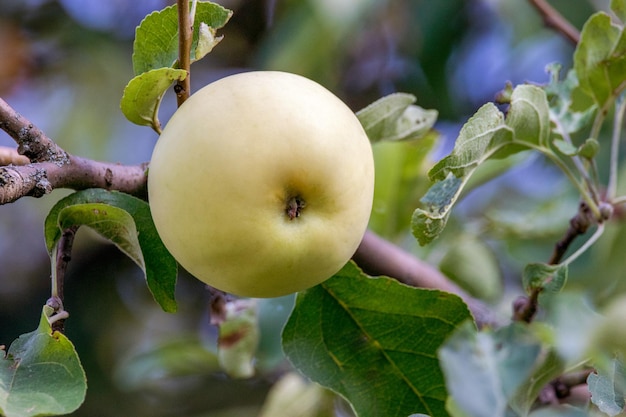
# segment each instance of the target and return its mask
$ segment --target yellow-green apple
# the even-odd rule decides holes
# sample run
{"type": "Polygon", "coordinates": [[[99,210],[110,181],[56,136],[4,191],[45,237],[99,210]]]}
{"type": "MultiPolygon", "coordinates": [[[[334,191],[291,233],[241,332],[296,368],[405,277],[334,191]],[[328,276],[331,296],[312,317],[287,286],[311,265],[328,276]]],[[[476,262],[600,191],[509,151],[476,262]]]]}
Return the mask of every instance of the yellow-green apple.
{"type": "Polygon", "coordinates": [[[340,99],[319,84],[295,74],[271,71],[255,71],[228,76],[204,87],[191,96],[174,114],[165,127],[154,149],[148,175],[149,200],[155,225],[165,245],[181,265],[197,278],[216,288],[236,295],[254,297],[275,297],[309,288],[331,277],[352,257],[364,234],[370,214],[373,196],[374,170],[372,151],[367,136],[355,115],[340,99]]]}

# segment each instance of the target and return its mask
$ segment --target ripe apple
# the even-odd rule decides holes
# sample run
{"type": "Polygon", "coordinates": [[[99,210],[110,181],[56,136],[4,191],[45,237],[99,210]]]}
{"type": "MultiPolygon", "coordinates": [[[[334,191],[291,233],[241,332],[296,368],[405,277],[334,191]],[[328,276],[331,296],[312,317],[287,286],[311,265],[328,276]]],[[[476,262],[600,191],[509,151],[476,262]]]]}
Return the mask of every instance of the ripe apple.
{"type": "Polygon", "coordinates": [[[165,245],[181,265],[197,278],[214,287],[236,295],[252,297],[276,297],[309,288],[331,277],[352,257],[367,227],[373,199],[374,167],[371,147],[365,132],[355,115],[341,100],[319,84],[300,76],[282,72],[258,71],[232,75],[209,84],[192,95],[175,113],[165,127],[155,147],[150,165],[148,182],[149,200],[156,228],[165,245]]]}

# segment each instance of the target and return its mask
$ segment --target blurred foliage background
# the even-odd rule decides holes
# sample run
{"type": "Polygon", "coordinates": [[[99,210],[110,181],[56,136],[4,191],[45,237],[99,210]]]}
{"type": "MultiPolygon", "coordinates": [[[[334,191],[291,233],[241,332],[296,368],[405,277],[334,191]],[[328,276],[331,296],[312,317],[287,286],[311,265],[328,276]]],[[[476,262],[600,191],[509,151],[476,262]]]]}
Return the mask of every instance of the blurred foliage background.
{"type": "MultiPolygon", "coordinates": [[[[463,122],[482,104],[493,99],[506,83],[547,83],[546,65],[555,61],[569,69],[574,46],[546,27],[535,10],[524,0],[218,0],[235,14],[223,30],[224,40],[208,57],[192,66],[193,89],[230,73],[251,69],[287,70],[319,81],[346,101],[356,111],[385,94],[401,90],[415,95],[419,106],[439,110],[438,135],[427,142],[376,145],[377,189],[371,228],[446,271],[460,280],[480,282],[471,289],[508,315],[512,298],[519,293],[520,270],[525,263],[547,261],[553,244],[567,228],[569,218],[576,213],[577,199],[558,172],[539,158],[526,155],[510,170],[500,164],[484,170],[484,179],[508,171],[467,195],[443,236],[429,248],[419,248],[408,228],[411,212],[428,185],[424,175],[431,162],[448,152],[463,122]]],[[[199,282],[181,273],[177,293],[180,312],[174,315],[162,313],[146,291],[140,271],[115,249],[87,230],[79,231],[66,286],[66,307],[71,315],[66,332],[76,346],[87,373],[89,385],[86,403],[74,416],[257,416],[267,394],[285,368],[279,345],[280,326],[288,313],[292,298],[263,301],[265,334],[259,357],[259,375],[251,380],[235,382],[218,371],[214,357],[215,331],[208,323],[208,294],[199,282]]],[[[118,109],[124,85],[132,78],[131,58],[134,29],[146,14],[172,3],[164,0],[2,0],[0,10],[0,95],[68,151],[89,158],[133,164],[149,160],[157,134],[127,122],[118,109]]],[[[0,344],[8,344],[19,335],[34,329],[49,292],[49,261],[43,241],[43,220],[49,208],[69,191],[59,190],[42,199],[27,198],[0,208],[0,344]]],[[[572,282],[591,291],[599,299],[616,290],[614,283],[623,270],[621,228],[616,224],[597,248],[571,268],[572,282]]],[[[608,8],[608,1],[555,0],[551,2],[579,29],[592,12],[608,8]]],[[[173,96],[164,100],[160,119],[166,121],[176,107],[173,96]]],[[[333,401],[337,415],[350,415],[346,407],[333,401]]],[[[0,132],[0,145],[13,146],[12,140],[0,132]]]]}

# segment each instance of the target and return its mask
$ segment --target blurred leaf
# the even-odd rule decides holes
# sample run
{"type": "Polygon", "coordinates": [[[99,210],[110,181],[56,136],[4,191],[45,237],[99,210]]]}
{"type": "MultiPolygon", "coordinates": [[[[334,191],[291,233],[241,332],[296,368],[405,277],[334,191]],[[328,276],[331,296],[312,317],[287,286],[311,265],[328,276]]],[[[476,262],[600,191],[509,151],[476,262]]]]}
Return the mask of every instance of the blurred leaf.
{"type": "MultiPolygon", "coordinates": [[[[48,318],[52,313],[52,309],[44,305],[37,330],[22,335],[12,343],[6,355],[0,358],[0,412],[7,417],[23,417],[68,414],[77,409],[84,401],[87,387],[85,374],[73,345],[62,333],[52,330],[48,318]]],[[[0,348],[0,354],[5,352],[0,348]]]]}
{"type": "Polygon", "coordinates": [[[514,323],[493,332],[489,331],[477,332],[474,327],[468,324],[457,330],[440,349],[438,355],[445,375],[446,385],[455,403],[467,417],[502,417],[506,415],[509,400],[513,397],[519,387],[528,379],[540,353],[540,344],[524,326],[514,323]]]}
{"type": "Polygon", "coordinates": [[[123,209],[106,204],[100,203],[86,203],[67,206],[59,211],[57,220],[58,226],[61,231],[76,227],[83,226],[89,227],[105,238],[115,244],[118,248],[138,265],[141,269],[145,271],[145,266],[143,257],[139,243],[137,231],[133,218],[128,212],[123,209]]]}
{"type": "Polygon", "coordinates": [[[413,104],[416,100],[415,96],[405,93],[394,93],[379,99],[356,113],[359,119],[372,143],[383,140],[403,140],[420,138],[427,134],[435,124],[438,114],[436,110],[426,110],[413,104]]]}
{"type": "Polygon", "coordinates": [[[626,1],[622,0],[611,0],[610,7],[611,9],[615,14],[621,21],[626,21],[626,1]]]}
{"type": "MultiPolygon", "coordinates": [[[[174,4],[160,11],[156,11],[145,17],[136,30],[135,38],[133,46],[133,68],[136,76],[155,69],[174,67],[178,57],[178,20],[177,9],[174,4]]],[[[217,4],[203,1],[198,1],[196,7],[196,12],[194,20],[193,37],[191,48],[191,60],[193,61],[201,58],[196,56],[197,52],[206,53],[206,48],[202,46],[198,49],[198,44],[200,37],[199,26],[203,23],[214,29],[222,28],[228,21],[232,15],[232,11],[228,10],[217,4]]],[[[207,39],[203,39],[203,44],[207,39]]]]}
{"type": "Polygon", "coordinates": [[[225,303],[224,310],[224,317],[219,321],[218,354],[219,364],[228,375],[235,378],[249,378],[255,374],[254,360],[259,340],[259,334],[256,299],[237,299],[225,303]]]}
{"type": "Polygon", "coordinates": [[[290,372],[285,374],[279,381],[275,383],[269,393],[261,411],[258,417],[330,417],[335,415],[334,411],[335,395],[329,391],[317,384],[306,381],[298,374],[294,372],[290,372]]]}
{"type": "Polygon", "coordinates": [[[114,372],[114,378],[120,388],[130,391],[140,390],[148,386],[175,378],[184,378],[194,375],[210,374],[220,370],[216,354],[210,351],[195,337],[179,337],[152,342],[147,349],[130,353],[117,363],[114,372]]]}
{"type": "Polygon", "coordinates": [[[47,249],[51,253],[61,236],[63,231],[59,225],[59,220],[62,210],[69,206],[98,203],[106,204],[127,211],[133,218],[136,228],[138,240],[145,265],[144,271],[148,286],[154,298],[165,311],[170,312],[176,311],[175,288],[178,267],[176,261],[167,250],[160,239],[153,223],[148,204],[144,201],[123,193],[98,189],[89,189],[74,193],[58,201],[50,211],[45,221],[44,230],[47,249]]]}
{"type": "Polygon", "coordinates": [[[295,294],[292,294],[282,297],[257,299],[258,309],[258,323],[260,335],[259,342],[255,357],[255,366],[259,372],[272,372],[285,361],[286,358],[282,349],[281,338],[282,330],[290,315],[295,302],[295,294]]]}
{"type": "Polygon", "coordinates": [[[352,263],[348,263],[340,272],[324,283],[298,294],[294,310],[283,331],[283,348],[293,365],[314,381],[338,392],[350,402],[360,417],[405,417],[415,412],[438,416],[445,416],[446,391],[436,352],[445,339],[457,326],[471,318],[468,308],[457,296],[439,291],[408,287],[388,278],[368,278],[352,263]]]}
{"type": "Polygon", "coordinates": [[[592,345],[598,341],[592,336],[598,325],[598,314],[590,307],[590,303],[586,294],[570,291],[564,291],[557,297],[553,297],[547,302],[540,300],[546,311],[546,320],[552,327],[551,343],[556,351],[568,367],[573,366],[586,359],[592,345]]]}
{"type": "Polygon", "coordinates": [[[543,147],[549,147],[550,125],[550,114],[546,94],[543,90],[536,86],[530,85],[519,85],[513,91],[511,98],[511,103],[506,120],[506,124],[514,130],[516,142],[522,142],[543,147]]]}
{"type": "Polygon", "coordinates": [[[569,156],[574,156],[578,154],[579,150],[579,148],[578,148],[571,143],[560,139],[558,139],[553,141],[553,144],[558,151],[564,155],[569,156]]]}
{"type": "Polygon", "coordinates": [[[120,104],[121,111],[129,121],[138,125],[147,126],[151,126],[154,130],[159,131],[161,126],[158,117],[158,112],[163,95],[174,81],[180,81],[186,78],[187,72],[183,70],[168,68],[159,68],[141,74],[133,78],[126,86],[120,104]]]}
{"type": "Polygon", "coordinates": [[[624,398],[626,394],[626,373],[623,366],[619,360],[612,360],[612,369],[601,369],[589,375],[587,380],[592,402],[603,412],[612,417],[622,413],[626,404],[624,398]]]}
{"type": "Polygon", "coordinates": [[[598,107],[603,108],[621,92],[626,85],[626,38],[623,25],[612,21],[610,16],[603,12],[598,12],[589,18],[583,27],[578,45],[574,54],[574,67],[582,90],[592,97],[598,107]]]}
{"type": "Polygon", "coordinates": [[[439,264],[439,269],[452,280],[471,295],[477,298],[489,301],[495,301],[501,296],[503,289],[502,280],[498,260],[493,252],[484,242],[473,236],[464,235],[459,237],[452,242],[439,264]]]}
{"type": "Polygon", "coordinates": [[[521,385],[516,391],[515,395],[509,400],[509,406],[521,416],[526,416],[535,405],[541,390],[549,383],[562,374],[565,369],[563,361],[552,349],[546,352],[542,352],[539,357],[538,362],[533,368],[531,374],[521,385]]]}
{"type": "Polygon", "coordinates": [[[543,297],[543,295],[551,295],[560,292],[567,280],[568,272],[567,266],[563,265],[550,265],[542,263],[530,263],[525,267],[522,280],[525,291],[529,294],[536,289],[540,289],[543,297]]]}
{"type": "Polygon", "coordinates": [[[561,67],[559,64],[553,64],[548,66],[547,70],[550,75],[550,81],[548,85],[544,87],[550,106],[550,118],[554,124],[553,128],[554,132],[563,137],[579,131],[584,127],[588,125],[596,109],[592,102],[587,103],[575,103],[575,99],[578,98],[578,102],[582,101],[581,94],[575,96],[575,91],[579,90],[579,83],[575,71],[572,69],[568,71],[566,77],[562,80],[559,79],[561,67]]]}
{"type": "Polygon", "coordinates": [[[588,417],[590,416],[586,410],[579,409],[569,405],[561,405],[557,406],[545,407],[532,412],[529,417],[588,417]]]}
{"type": "Polygon", "coordinates": [[[390,238],[405,233],[410,226],[411,215],[417,204],[421,195],[429,188],[430,182],[425,174],[430,160],[428,156],[438,142],[440,136],[431,130],[429,134],[417,140],[397,141],[385,141],[376,143],[373,147],[374,158],[376,170],[373,208],[368,226],[378,234],[390,238]]]}

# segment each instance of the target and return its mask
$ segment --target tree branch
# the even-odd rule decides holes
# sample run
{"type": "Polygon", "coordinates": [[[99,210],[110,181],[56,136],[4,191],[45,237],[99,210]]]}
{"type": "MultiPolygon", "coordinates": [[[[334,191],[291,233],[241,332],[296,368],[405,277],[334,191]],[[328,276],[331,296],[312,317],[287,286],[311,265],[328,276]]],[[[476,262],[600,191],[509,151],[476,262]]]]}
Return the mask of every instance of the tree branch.
{"type": "MultiPolygon", "coordinates": [[[[577,214],[570,220],[570,224],[564,236],[555,244],[554,249],[548,263],[551,265],[559,264],[567,251],[576,238],[586,233],[590,226],[597,221],[585,203],[581,202],[577,214]]],[[[513,307],[513,319],[516,321],[521,321],[529,323],[533,320],[538,309],[539,297],[541,293],[541,287],[534,288],[529,296],[523,296],[515,300],[513,307]]]]}
{"type": "Polygon", "coordinates": [[[22,166],[10,166],[0,167],[0,205],[13,202],[24,196],[40,197],[58,188],[68,188],[76,190],[91,188],[101,188],[109,190],[116,190],[141,197],[146,195],[147,163],[131,166],[96,161],[69,155],[69,163],[60,166],[51,162],[44,162],[22,166]]]}
{"type": "Polygon", "coordinates": [[[580,41],[580,32],[545,0],[529,0],[530,4],[539,12],[543,19],[546,26],[551,27],[565,36],[569,41],[575,45],[580,41]]]}
{"type": "Polygon", "coordinates": [[[68,163],[68,154],[49,138],[38,128],[24,118],[11,107],[7,102],[0,98],[0,128],[9,134],[18,144],[18,153],[28,158],[32,162],[52,162],[58,165],[63,165],[68,163]]]}
{"type": "MultiPolygon", "coordinates": [[[[11,135],[24,130],[30,132],[45,155],[50,155],[51,161],[36,153],[32,154],[33,158],[43,161],[21,166],[0,166],[0,205],[13,202],[24,196],[40,197],[57,188],[68,188],[77,190],[91,188],[99,188],[119,191],[147,199],[147,163],[134,166],[128,166],[91,160],[68,154],[31,123],[20,116],[2,100],[0,115],[0,127],[11,135]],[[63,155],[62,162],[56,156],[63,155]]],[[[385,275],[412,286],[438,289],[459,295],[469,306],[478,324],[495,324],[493,313],[484,304],[468,295],[435,268],[416,258],[412,255],[371,232],[367,232],[353,259],[370,275],[385,275]]],[[[18,135],[21,142],[22,136],[18,135]]]]}
{"type": "Polygon", "coordinates": [[[13,202],[24,196],[40,197],[57,188],[68,188],[77,190],[89,188],[100,188],[120,191],[141,197],[146,195],[147,184],[146,179],[147,163],[131,166],[96,161],[71,155],[66,152],[47,136],[37,127],[19,114],[0,98],[0,128],[9,134],[18,144],[18,153],[25,156],[34,163],[23,165],[14,165],[0,166],[0,205],[13,202]]]}
{"type": "Polygon", "coordinates": [[[190,85],[190,56],[192,40],[192,27],[189,10],[189,0],[177,0],[179,35],[179,50],[178,67],[186,71],[187,75],[185,79],[177,82],[174,88],[177,98],[178,108],[189,97],[191,88],[190,85]]]}
{"type": "Polygon", "coordinates": [[[436,268],[420,260],[397,246],[368,230],[365,235],[353,258],[353,259],[367,274],[375,276],[383,275],[388,276],[408,285],[417,287],[437,289],[456,294],[462,298],[469,307],[478,325],[496,324],[497,320],[490,308],[480,301],[472,297],[451,281],[436,268]]]}

